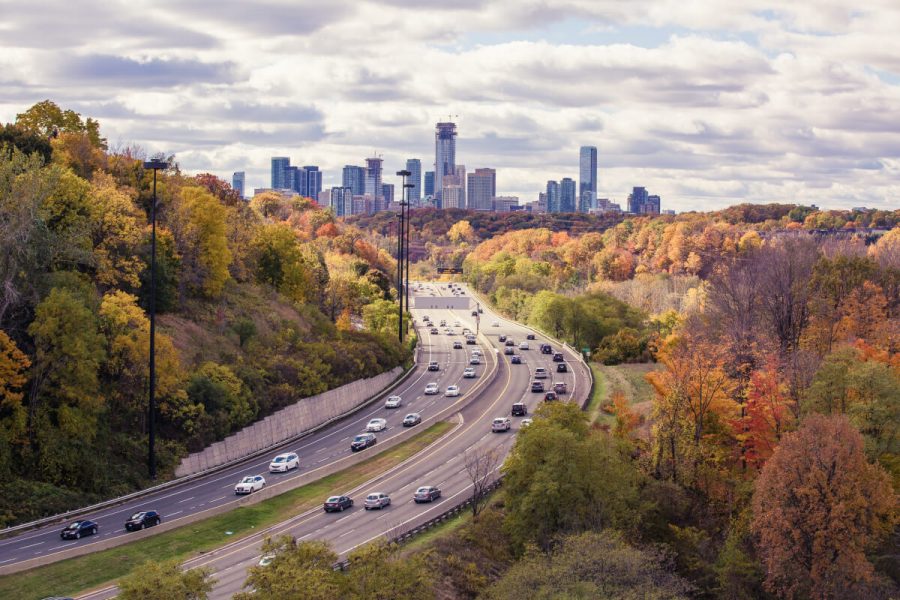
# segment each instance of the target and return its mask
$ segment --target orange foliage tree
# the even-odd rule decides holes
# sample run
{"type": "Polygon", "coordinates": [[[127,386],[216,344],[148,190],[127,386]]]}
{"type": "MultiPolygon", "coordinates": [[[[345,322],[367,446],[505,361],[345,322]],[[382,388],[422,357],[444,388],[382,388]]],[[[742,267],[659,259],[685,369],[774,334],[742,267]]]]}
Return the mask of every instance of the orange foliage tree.
{"type": "Polygon", "coordinates": [[[749,466],[759,469],[771,456],[783,435],[793,425],[793,413],[790,408],[794,403],[778,374],[778,365],[772,360],[765,367],[752,373],[742,416],[731,421],[735,434],[743,450],[743,458],[749,466]]]}

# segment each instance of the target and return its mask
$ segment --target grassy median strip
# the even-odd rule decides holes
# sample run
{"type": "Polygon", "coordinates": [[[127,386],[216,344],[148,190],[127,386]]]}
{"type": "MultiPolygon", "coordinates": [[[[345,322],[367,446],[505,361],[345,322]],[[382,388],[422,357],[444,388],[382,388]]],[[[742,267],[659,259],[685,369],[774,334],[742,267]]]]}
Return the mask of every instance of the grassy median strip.
{"type": "Polygon", "coordinates": [[[53,595],[72,595],[110,583],[127,574],[146,561],[185,560],[247,536],[321,504],[328,495],[355,487],[419,452],[438,439],[454,425],[450,422],[439,422],[401,444],[342,471],[251,506],[237,508],[229,512],[131,543],[0,578],[0,598],[41,598],[53,595]]]}
{"type": "Polygon", "coordinates": [[[590,422],[602,422],[604,416],[600,410],[601,403],[607,400],[606,381],[605,376],[596,363],[590,361],[589,365],[591,369],[594,381],[594,385],[588,405],[586,409],[590,422]]]}

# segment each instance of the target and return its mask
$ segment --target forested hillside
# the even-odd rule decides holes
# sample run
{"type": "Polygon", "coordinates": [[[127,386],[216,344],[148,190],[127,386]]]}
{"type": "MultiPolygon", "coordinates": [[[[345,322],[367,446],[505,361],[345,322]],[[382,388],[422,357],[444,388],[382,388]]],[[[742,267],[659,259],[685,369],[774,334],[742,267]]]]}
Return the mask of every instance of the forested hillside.
{"type": "MultiPolygon", "coordinates": [[[[146,486],[147,410],[148,392],[150,209],[153,173],[144,169],[140,149],[109,150],[97,122],[47,102],[39,103],[0,130],[0,486],[0,525],[17,523],[146,486]]],[[[157,384],[160,469],[168,477],[180,457],[305,396],[390,369],[408,359],[410,351],[381,329],[392,326],[392,258],[366,241],[359,229],[339,223],[308,199],[262,195],[247,204],[227,184],[210,175],[185,176],[173,156],[158,179],[157,384]]]]}

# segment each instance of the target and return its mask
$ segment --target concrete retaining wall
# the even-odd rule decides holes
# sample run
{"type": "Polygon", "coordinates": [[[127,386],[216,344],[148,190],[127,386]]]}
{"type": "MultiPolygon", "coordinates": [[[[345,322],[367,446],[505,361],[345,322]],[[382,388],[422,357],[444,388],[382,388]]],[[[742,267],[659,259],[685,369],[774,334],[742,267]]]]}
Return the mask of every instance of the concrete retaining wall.
{"type": "Polygon", "coordinates": [[[401,366],[371,378],[354,381],[338,388],[302,400],[277,412],[202,450],[185,457],[175,472],[177,478],[210,469],[278,444],[339,417],[355,409],[392,384],[404,372],[401,366]]]}

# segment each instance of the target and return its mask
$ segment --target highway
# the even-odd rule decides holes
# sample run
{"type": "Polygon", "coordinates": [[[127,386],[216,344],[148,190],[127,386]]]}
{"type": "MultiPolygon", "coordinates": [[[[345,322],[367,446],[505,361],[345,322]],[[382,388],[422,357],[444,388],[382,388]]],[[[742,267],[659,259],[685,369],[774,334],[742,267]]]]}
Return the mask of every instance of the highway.
{"type": "MultiPolygon", "coordinates": [[[[121,506],[84,516],[99,523],[100,535],[63,542],[59,537],[60,526],[41,528],[0,542],[0,566],[47,555],[65,556],[66,550],[77,544],[92,545],[115,536],[128,536],[123,526],[128,515],[139,510],[159,510],[165,522],[177,522],[182,516],[224,504],[240,504],[232,489],[243,475],[263,474],[269,487],[286,487],[292,478],[312,475],[328,466],[351,461],[350,438],[363,431],[371,417],[384,417],[388,423],[387,431],[377,432],[379,442],[397,436],[412,436],[417,428],[402,428],[403,415],[417,411],[425,418],[443,412],[457,426],[434,445],[357,489],[331,492],[353,496],[357,504],[348,512],[325,514],[320,508],[298,515],[266,532],[273,536],[285,533],[304,539],[326,539],[340,555],[379,537],[395,535],[439,514],[471,493],[471,483],[465,469],[465,453],[469,449],[495,447],[506,453],[511,448],[520,418],[513,417],[513,430],[508,433],[490,433],[490,422],[496,416],[508,416],[513,402],[524,401],[532,413],[544,396],[530,391],[533,370],[541,365],[550,373],[545,382],[565,381],[570,392],[561,399],[585,400],[590,377],[578,357],[566,351],[569,373],[558,373],[550,355],[539,353],[540,334],[527,351],[517,348],[530,331],[513,322],[504,320],[483,306],[479,344],[485,356],[474,380],[461,377],[474,346],[464,344],[462,328],[477,329],[470,310],[412,309],[421,339],[418,369],[394,393],[404,398],[400,409],[385,409],[382,400],[293,444],[275,450],[270,454],[121,506]],[[267,465],[275,453],[295,451],[301,456],[301,468],[285,474],[268,474],[267,465]],[[435,503],[417,505],[411,500],[414,489],[420,485],[438,485],[444,493],[435,503]],[[364,496],[373,490],[391,494],[392,506],[380,511],[365,511],[362,507],[364,496]],[[515,365],[504,355],[500,335],[512,337],[524,364],[515,365]],[[436,335],[422,325],[426,313],[436,326],[444,319],[454,335],[447,335],[443,326],[436,335]],[[460,398],[443,397],[443,390],[452,383],[461,386],[460,398]],[[423,394],[426,383],[438,383],[442,394],[427,396],[423,394]],[[439,372],[428,372],[426,368],[431,359],[440,363],[439,372]],[[463,341],[463,349],[453,349],[453,341],[463,341]]],[[[186,562],[188,568],[204,565],[212,568],[218,581],[212,597],[227,598],[241,590],[249,567],[259,562],[262,536],[252,536],[186,562]]],[[[452,294],[445,284],[422,284],[416,294],[438,297],[452,294]]],[[[115,587],[81,596],[93,600],[115,596],[115,587]]],[[[357,454],[378,452],[378,444],[357,454]]]]}

